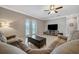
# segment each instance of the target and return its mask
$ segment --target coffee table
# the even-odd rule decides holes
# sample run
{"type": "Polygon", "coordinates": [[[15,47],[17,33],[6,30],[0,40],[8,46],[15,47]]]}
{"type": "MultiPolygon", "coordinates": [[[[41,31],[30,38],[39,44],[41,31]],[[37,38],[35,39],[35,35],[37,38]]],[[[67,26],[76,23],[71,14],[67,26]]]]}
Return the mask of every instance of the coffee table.
{"type": "Polygon", "coordinates": [[[30,42],[39,48],[40,48],[45,45],[46,45],[46,38],[35,35],[36,36],[28,37],[28,42],[30,42]]]}

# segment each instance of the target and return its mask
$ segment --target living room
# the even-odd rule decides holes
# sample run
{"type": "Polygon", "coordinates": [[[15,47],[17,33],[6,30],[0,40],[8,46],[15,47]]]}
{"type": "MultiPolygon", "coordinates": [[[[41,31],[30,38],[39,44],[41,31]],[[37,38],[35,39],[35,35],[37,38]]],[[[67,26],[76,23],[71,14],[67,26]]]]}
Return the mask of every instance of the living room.
{"type": "MultiPolygon", "coordinates": [[[[68,42],[66,41],[72,41],[76,39],[74,38],[73,40],[71,37],[74,31],[77,31],[78,34],[79,26],[79,18],[78,20],[79,16],[79,5],[59,5],[55,7],[59,9],[57,10],[55,10],[51,11],[50,7],[52,6],[50,5],[1,5],[0,8],[0,30],[4,35],[5,37],[9,39],[8,41],[7,39],[7,43],[12,45],[16,45],[17,42],[18,44],[22,46],[23,51],[29,54],[46,54],[61,53],[59,54],[65,53],[63,54],[68,53],[73,53],[71,54],[78,53],[79,53],[77,49],[76,51],[78,52],[70,51],[71,50],[66,51],[59,48],[55,48],[58,46],[63,44],[64,46],[65,48],[65,44],[64,43],[68,42]],[[21,41],[23,41],[21,42],[27,46],[23,48],[24,45],[21,45],[20,42],[21,41]],[[20,40],[18,43],[19,38],[20,40]],[[34,36],[34,38],[31,37],[34,36]],[[29,49],[27,48],[28,46],[29,48],[29,49]],[[36,40],[38,41],[33,41],[36,40]],[[59,42],[61,43],[56,43],[59,42]],[[62,50],[61,52],[59,51],[62,50]],[[54,49],[54,53],[53,51],[54,49]]],[[[55,6],[56,5],[52,5],[53,9],[55,6]]],[[[3,53],[5,54],[4,51],[3,53]]],[[[78,37],[77,39],[79,39],[78,37]]],[[[72,48],[74,48],[73,46],[72,48]]],[[[63,49],[65,49],[64,47],[63,49]]]]}

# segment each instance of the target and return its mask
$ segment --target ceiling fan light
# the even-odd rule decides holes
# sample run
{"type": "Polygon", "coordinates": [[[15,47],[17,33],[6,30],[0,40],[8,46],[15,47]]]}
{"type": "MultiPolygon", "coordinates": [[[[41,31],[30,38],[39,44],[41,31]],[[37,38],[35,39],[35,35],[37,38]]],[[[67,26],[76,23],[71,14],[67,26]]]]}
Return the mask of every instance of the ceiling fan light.
{"type": "Polygon", "coordinates": [[[51,14],[58,13],[58,9],[60,9],[64,7],[57,5],[50,5],[50,8],[47,10],[45,11],[49,11],[48,14],[51,14]]]}
{"type": "Polygon", "coordinates": [[[50,11],[53,13],[55,13],[55,11],[50,11]]]}
{"type": "Polygon", "coordinates": [[[54,11],[50,11],[48,14],[50,15],[56,13],[54,11]]]}

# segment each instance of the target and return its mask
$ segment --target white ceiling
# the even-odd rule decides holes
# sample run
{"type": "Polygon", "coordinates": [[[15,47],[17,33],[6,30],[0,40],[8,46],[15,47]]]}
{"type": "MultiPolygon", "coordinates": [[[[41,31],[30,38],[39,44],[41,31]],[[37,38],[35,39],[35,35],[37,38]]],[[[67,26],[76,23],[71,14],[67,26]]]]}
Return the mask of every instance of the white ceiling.
{"type": "Polygon", "coordinates": [[[59,17],[63,17],[69,15],[75,14],[79,14],[79,5],[63,5],[63,8],[58,11],[60,12],[50,15],[49,16],[47,11],[43,11],[49,8],[49,6],[47,5],[3,5],[0,7],[3,7],[14,11],[28,15],[42,20],[50,20],[51,18],[51,20],[59,17]]]}

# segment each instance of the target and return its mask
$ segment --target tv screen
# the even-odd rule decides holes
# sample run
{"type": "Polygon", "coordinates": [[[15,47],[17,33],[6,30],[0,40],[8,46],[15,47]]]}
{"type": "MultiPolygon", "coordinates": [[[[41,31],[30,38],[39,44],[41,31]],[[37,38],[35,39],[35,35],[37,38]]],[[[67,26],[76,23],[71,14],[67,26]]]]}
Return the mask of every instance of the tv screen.
{"type": "Polygon", "coordinates": [[[51,24],[49,25],[48,26],[48,30],[58,30],[58,24],[51,24]]]}

